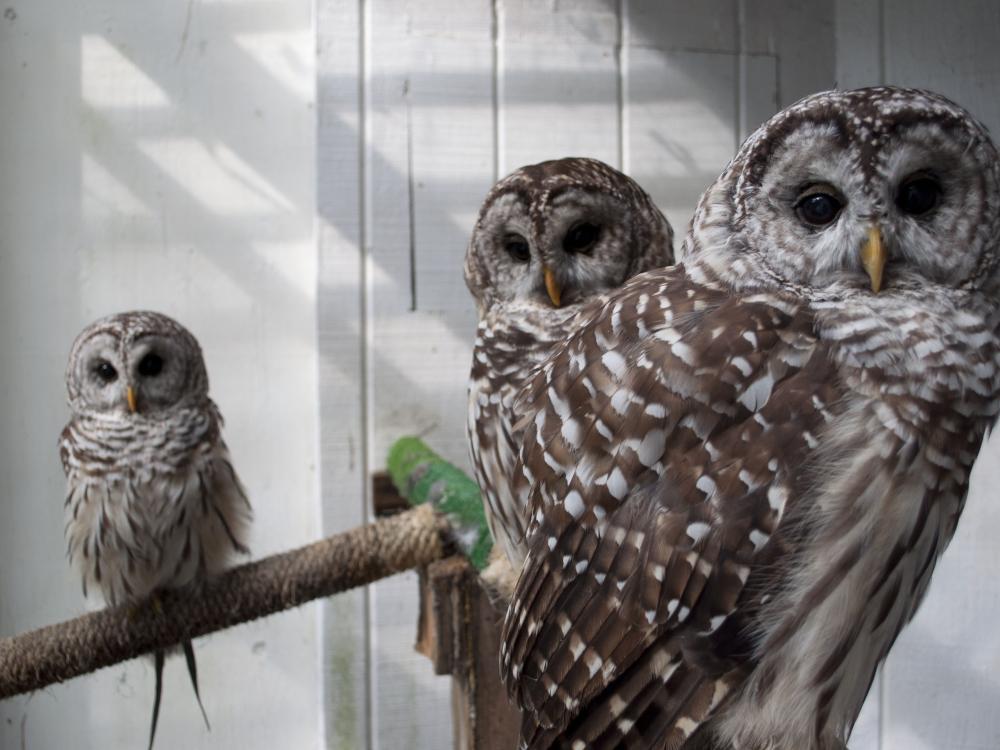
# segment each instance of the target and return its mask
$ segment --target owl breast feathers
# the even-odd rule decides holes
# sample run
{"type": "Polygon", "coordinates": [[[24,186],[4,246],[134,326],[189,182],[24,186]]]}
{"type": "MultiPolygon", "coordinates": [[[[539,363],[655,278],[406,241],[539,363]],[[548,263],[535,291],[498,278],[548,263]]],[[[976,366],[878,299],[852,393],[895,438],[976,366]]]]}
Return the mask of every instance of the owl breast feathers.
{"type": "Polygon", "coordinates": [[[936,561],[953,535],[983,435],[996,420],[1000,373],[997,254],[1000,184],[996,151],[984,129],[954,103],[926,91],[880,88],[815,95],[778,114],[745,142],[738,155],[703,197],[688,235],[684,265],[639,275],[606,297],[528,381],[515,408],[524,417],[518,490],[528,497],[527,555],[504,626],[501,668],[512,696],[524,710],[523,743],[526,747],[732,748],[824,750],[843,747],[879,663],[923,598],[936,561]]]}
{"type": "Polygon", "coordinates": [[[208,384],[200,349],[193,336],[177,323],[157,313],[133,312],[98,320],[79,335],[73,347],[67,372],[72,417],[60,437],[60,453],[67,478],[66,529],[68,557],[82,577],[84,592],[98,588],[109,605],[141,600],[159,588],[185,588],[226,567],[234,553],[244,553],[251,509],[221,436],[222,418],[207,394],[208,384]]]}

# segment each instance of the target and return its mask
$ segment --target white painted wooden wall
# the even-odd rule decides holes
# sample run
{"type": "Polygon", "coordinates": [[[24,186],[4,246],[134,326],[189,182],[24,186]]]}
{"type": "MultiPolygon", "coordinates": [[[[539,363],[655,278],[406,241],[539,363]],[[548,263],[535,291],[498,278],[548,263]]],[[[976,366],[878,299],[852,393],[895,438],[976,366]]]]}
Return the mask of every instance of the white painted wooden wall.
{"type": "MultiPolygon", "coordinates": [[[[0,5],[0,365],[0,636],[72,617],[84,609],[79,582],[66,563],[62,538],[63,482],[55,442],[67,416],[63,376],[68,348],[79,329],[98,316],[119,310],[151,307],[175,316],[196,333],[205,351],[213,395],[226,418],[225,437],[251,496],[256,516],[250,547],[261,556],[314,540],[323,532],[319,501],[316,202],[315,59],[312,7],[309,0],[241,2],[137,2],[133,0],[1,0],[0,5]]],[[[195,644],[212,733],[205,732],[180,659],[168,661],[157,748],[318,748],[323,746],[321,615],[315,605],[200,639],[195,644]]],[[[138,660],[0,704],[0,748],[18,750],[144,748],[152,706],[153,670],[147,660],[138,660]]]]}
{"type": "MultiPolygon", "coordinates": [[[[464,390],[475,314],[460,274],[465,244],[480,201],[496,178],[525,163],[571,154],[596,156],[628,171],[648,189],[682,235],[698,194],[719,172],[743,137],[775,110],[814,90],[889,82],[933,87],[958,99],[1000,134],[1000,6],[986,0],[838,0],[827,4],[783,0],[314,0],[76,0],[1,0],[0,5],[0,524],[0,636],[70,616],[82,608],[77,587],[62,558],[61,475],[53,444],[64,419],[62,375],[66,350],[75,332],[99,313],[147,305],[175,315],[197,332],[206,350],[215,395],[227,417],[227,437],[258,509],[253,550],[262,555],[358,524],[369,518],[368,478],[397,436],[415,432],[464,467],[464,390]]],[[[375,586],[198,641],[204,691],[214,730],[206,735],[178,665],[169,664],[159,747],[446,748],[450,742],[449,683],[413,652],[416,576],[402,575],[375,586]]],[[[900,640],[870,698],[851,744],[853,750],[1000,749],[1000,583],[1000,508],[990,491],[1000,483],[999,446],[992,445],[977,470],[965,517],[922,611],[900,640]]],[[[141,661],[0,704],[0,748],[137,747],[144,736],[151,697],[151,670],[141,661]]]]}

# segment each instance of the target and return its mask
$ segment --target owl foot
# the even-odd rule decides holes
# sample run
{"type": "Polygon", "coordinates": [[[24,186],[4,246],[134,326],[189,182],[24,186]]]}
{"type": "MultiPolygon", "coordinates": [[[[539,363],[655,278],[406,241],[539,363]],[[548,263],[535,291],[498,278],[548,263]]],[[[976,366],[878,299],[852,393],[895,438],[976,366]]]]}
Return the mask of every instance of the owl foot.
{"type": "Polygon", "coordinates": [[[481,572],[481,579],[493,604],[500,604],[505,608],[509,605],[518,579],[518,574],[499,546],[494,546],[489,555],[489,563],[481,572]]]}

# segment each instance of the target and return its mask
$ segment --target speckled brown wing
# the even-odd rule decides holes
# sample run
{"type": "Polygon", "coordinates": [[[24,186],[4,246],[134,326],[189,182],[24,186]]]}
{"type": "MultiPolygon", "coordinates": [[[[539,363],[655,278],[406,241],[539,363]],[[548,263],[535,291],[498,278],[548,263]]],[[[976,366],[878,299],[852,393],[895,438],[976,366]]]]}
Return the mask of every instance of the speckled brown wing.
{"type": "Polygon", "coordinates": [[[690,735],[737,681],[750,650],[739,624],[756,599],[744,584],[761,564],[778,577],[784,542],[795,522],[795,503],[807,478],[799,472],[840,394],[823,347],[812,332],[810,315],[774,294],[738,299],[692,281],[681,267],[646,274],[624,288],[543,367],[527,389],[521,411],[535,415],[525,434],[521,468],[532,487],[529,553],[505,625],[501,661],[511,695],[526,710],[525,741],[532,747],[545,748],[563,731],[559,746],[616,744],[640,732],[647,748],[651,733],[675,745],[690,735]],[[614,692],[594,700],[614,681],[614,692]]]}
{"type": "Polygon", "coordinates": [[[514,404],[533,368],[545,360],[549,353],[574,329],[575,307],[570,309],[521,310],[515,316],[505,309],[490,311],[478,326],[470,378],[467,432],[475,475],[482,492],[491,533],[509,561],[522,560],[527,519],[525,494],[511,498],[509,477],[513,476],[520,446],[520,435],[512,426],[518,415],[514,413],[514,404]]]}

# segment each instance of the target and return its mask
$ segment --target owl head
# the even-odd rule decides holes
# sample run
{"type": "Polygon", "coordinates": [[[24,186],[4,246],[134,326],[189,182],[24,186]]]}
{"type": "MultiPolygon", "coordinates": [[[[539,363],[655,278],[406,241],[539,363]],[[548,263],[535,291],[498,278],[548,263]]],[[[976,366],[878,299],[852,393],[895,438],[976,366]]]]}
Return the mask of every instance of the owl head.
{"type": "Polygon", "coordinates": [[[466,255],[465,280],[476,300],[481,314],[499,302],[521,302],[557,307],[573,305],[614,288],[639,272],[673,263],[672,232],[670,225],[645,192],[630,178],[599,160],[570,157],[522,167],[498,182],[488,195],[482,207],[466,255]]]}
{"type": "Polygon", "coordinates": [[[208,379],[200,347],[192,334],[173,319],[157,312],[132,311],[101,318],[82,331],[72,345],[66,375],[70,406],[74,413],[100,413],[130,419],[154,419],[178,407],[200,405],[208,396],[208,379]]]}
{"type": "Polygon", "coordinates": [[[994,280],[1000,224],[1000,175],[997,152],[985,128],[960,106],[937,94],[915,89],[876,87],[811,95],[774,116],[749,137],[720,179],[703,196],[686,245],[688,252],[726,255],[735,275],[743,274],[740,255],[752,256],[771,282],[792,290],[878,294],[892,288],[922,288],[929,282],[949,287],[980,288],[994,280]]]}

